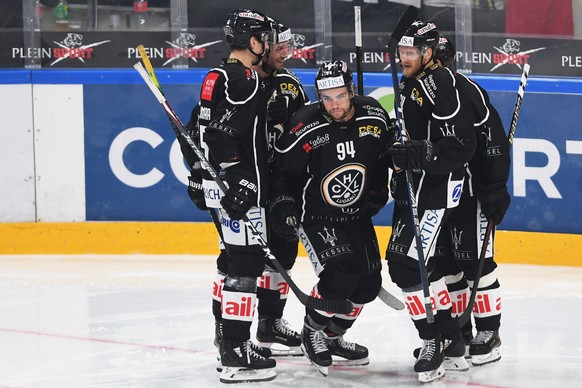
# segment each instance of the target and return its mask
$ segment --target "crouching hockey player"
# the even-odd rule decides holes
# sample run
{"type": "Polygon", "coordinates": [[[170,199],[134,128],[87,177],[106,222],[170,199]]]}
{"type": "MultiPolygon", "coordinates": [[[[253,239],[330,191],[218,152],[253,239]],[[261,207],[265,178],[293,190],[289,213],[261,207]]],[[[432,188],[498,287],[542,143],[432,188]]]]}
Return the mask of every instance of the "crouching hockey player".
{"type": "Polygon", "coordinates": [[[356,95],[351,72],[344,61],[323,62],[316,76],[316,94],[320,102],[300,109],[291,119],[289,129],[276,141],[276,155],[271,181],[272,197],[269,214],[274,230],[282,235],[293,235],[298,225],[299,235],[320,281],[312,289],[312,295],[324,299],[349,299],[355,307],[350,314],[336,314],[307,308],[301,335],[303,352],[317,369],[326,377],[330,364],[338,362],[346,365],[365,365],[369,363],[367,348],[356,343],[345,341],[344,336],[360,314],[365,304],[375,299],[381,287],[381,263],[377,239],[371,218],[387,201],[388,163],[385,150],[390,136],[387,123],[388,115],[375,99],[356,95]]]}

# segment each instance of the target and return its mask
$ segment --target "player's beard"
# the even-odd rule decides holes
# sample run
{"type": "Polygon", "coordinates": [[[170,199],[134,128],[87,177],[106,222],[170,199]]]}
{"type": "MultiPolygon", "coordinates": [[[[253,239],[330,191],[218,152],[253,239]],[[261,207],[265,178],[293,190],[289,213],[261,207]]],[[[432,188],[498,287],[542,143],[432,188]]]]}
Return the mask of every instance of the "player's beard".
{"type": "Polygon", "coordinates": [[[339,122],[341,122],[350,114],[352,107],[351,103],[350,106],[346,109],[343,108],[334,110],[334,111],[328,113],[334,121],[339,122]]]}

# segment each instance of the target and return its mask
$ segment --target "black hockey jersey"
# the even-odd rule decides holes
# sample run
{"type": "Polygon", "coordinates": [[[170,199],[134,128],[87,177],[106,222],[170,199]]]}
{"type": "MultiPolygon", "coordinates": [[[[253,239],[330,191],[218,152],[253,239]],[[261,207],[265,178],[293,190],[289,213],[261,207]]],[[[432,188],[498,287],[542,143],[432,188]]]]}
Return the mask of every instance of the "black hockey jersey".
{"type": "MultiPolygon", "coordinates": [[[[455,86],[455,76],[447,69],[432,65],[413,78],[404,80],[400,85],[402,117],[404,122],[404,131],[409,140],[429,140],[438,151],[438,159],[430,163],[426,170],[415,171],[413,175],[419,207],[423,209],[452,208],[457,205],[461,195],[465,172],[465,165],[474,155],[476,144],[476,139],[470,107],[467,103],[463,103],[455,86]]],[[[408,201],[405,173],[394,173],[391,185],[392,196],[398,201],[408,201]]]]}
{"type": "Polygon", "coordinates": [[[505,186],[509,177],[510,167],[509,142],[498,112],[491,104],[487,92],[476,83],[462,74],[456,73],[457,87],[462,97],[470,101],[473,114],[477,140],[477,148],[474,156],[469,163],[468,177],[472,191],[479,190],[490,191],[505,186]]]}
{"type": "MultiPolygon", "coordinates": [[[[237,168],[242,167],[258,186],[258,206],[265,207],[268,193],[267,168],[268,148],[266,130],[266,95],[263,84],[255,70],[246,67],[238,59],[224,59],[219,67],[210,70],[203,81],[200,96],[199,126],[200,130],[200,143],[213,167],[218,171],[229,166],[234,161],[239,161],[237,168]],[[213,120],[218,120],[226,130],[222,130],[207,126],[213,120]]],[[[203,179],[203,186],[208,207],[220,207],[219,202],[222,194],[215,183],[209,179],[203,179]]]]}
{"type": "Polygon", "coordinates": [[[332,121],[318,104],[307,105],[295,114],[289,124],[290,128],[276,141],[276,154],[272,179],[273,195],[293,195],[298,188],[301,194],[296,197],[301,213],[301,222],[319,219],[326,219],[334,221],[345,221],[358,219],[368,208],[369,191],[387,186],[388,174],[388,164],[385,150],[389,139],[387,113],[374,98],[362,96],[355,96],[354,103],[356,110],[354,117],[349,122],[339,123],[332,121]]]}
{"type": "MultiPolygon", "coordinates": [[[[309,102],[309,98],[306,93],[300,81],[293,72],[285,68],[274,72],[263,80],[268,98],[274,98],[275,95],[282,95],[287,97],[288,116],[290,117],[309,102]]],[[[267,126],[269,145],[273,148],[278,137],[283,133],[284,129],[282,123],[268,121],[267,126]]]]}

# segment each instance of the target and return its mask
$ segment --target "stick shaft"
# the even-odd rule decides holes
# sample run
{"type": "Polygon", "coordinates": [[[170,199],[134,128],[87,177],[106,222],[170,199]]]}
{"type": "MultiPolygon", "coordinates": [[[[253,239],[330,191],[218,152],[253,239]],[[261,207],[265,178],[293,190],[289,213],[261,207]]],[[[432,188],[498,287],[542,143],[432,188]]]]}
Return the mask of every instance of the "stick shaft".
{"type": "Polygon", "coordinates": [[[364,91],[363,78],[363,69],[362,46],[361,19],[361,6],[354,6],[355,35],[356,62],[357,76],[357,89],[358,95],[363,95],[364,91]]]}
{"type": "MultiPolygon", "coordinates": [[[[465,310],[459,318],[459,323],[462,328],[470,319],[471,314],[484,264],[487,249],[493,230],[493,221],[488,218],[486,230],[479,257],[479,263],[473,284],[470,297],[465,310]]],[[[512,145],[521,106],[525,91],[525,88],[530,68],[530,64],[525,64],[521,78],[513,113],[508,136],[508,141],[510,146],[512,145]]]]}

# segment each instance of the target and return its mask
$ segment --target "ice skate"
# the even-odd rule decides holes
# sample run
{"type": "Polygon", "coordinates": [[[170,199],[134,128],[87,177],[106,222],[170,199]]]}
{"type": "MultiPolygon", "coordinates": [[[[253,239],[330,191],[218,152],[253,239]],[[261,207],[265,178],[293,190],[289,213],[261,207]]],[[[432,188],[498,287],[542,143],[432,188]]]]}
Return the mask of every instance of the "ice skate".
{"type": "Polygon", "coordinates": [[[478,331],[474,339],[471,341],[469,351],[473,365],[479,366],[498,361],[501,357],[500,350],[501,341],[497,330],[493,331],[478,331]]]}
{"type": "Polygon", "coordinates": [[[273,356],[300,356],[303,354],[301,350],[301,338],[299,334],[290,328],[287,321],[281,318],[276,318],[260,317],[256,337],[259,345],[265,348],[270,348],[273,356]]]}
{"type": "Polygon", "coordinates": [[[425,383],[434,381],[445,376],[445,370],[442,364],[444,360],[444,343],[441,336],[437,335],[435,339],[423,340],[423,344],[418,358],[414,366],[414,371],[418,373],[419,381],[425,383]]]}
{"type": "MultiPolygon", "coordinates": [[[[216,370],[222,373],[223,367],[221,360],[221,354],[220,345],[222,341],[222,323],[218,321],[215,321],[215,331],[214,344],[217,348],[217,363],[216,370]]],[[[249,342],[252,349],[264,358],[268,358],[272,356],[271,349],[265,348],[250,341],[249,342]]]]}
{"type": "Polygon", "coordinates": [[[463,336],[461,330],[457,330],[454,335],[454,338],[450,339],[445,339],[445,358],[443,362],[443,367],[448,371],[456,371],[463,372],[469,370],[469,365],[465,357],[465,344],[463,336]]]}
{"type": "Polygon", "coordinates": [[[322,330],[316,330],[306,323],[305,322],[301,335],[302,340],[301,349],[303,353],[323,376],[328,376],[328,368],[332,363],[332,359],[330,351],[329,351],[325,340],[326,336],[322,330]]]}
{"type": "Polygon", "coordinates": [[[360,366],[369,364],[368,353],[368,349],[354,342],[346,342],[341,335],[335,335],[326,335],[326,341],[329,352],[332,356],[333,364],[341,366],[360,366]]]}
{"type": "Polygon", "coordinates": [[[276,365],[276,361],[265,357],[256,352],[251,341],[234,341],[222,339],[220,348],[222,368],[220,375],[220,381],[223,383],[236,383],[266,381],[272,380],[276,377],[276,373],[274,369],[276,365]]]}

